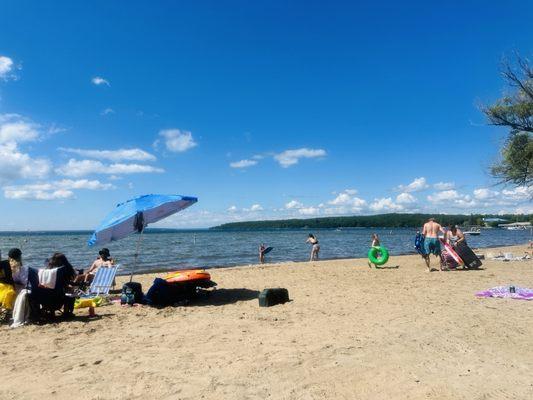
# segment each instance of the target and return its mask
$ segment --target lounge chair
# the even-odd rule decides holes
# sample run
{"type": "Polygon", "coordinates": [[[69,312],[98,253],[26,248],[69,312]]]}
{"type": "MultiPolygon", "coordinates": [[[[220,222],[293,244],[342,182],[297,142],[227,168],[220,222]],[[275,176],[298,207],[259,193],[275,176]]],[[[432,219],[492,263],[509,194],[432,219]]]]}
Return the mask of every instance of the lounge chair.
{"type": "Polygon", "coordinates": [[[109,267],[100,267],[97,271],[87,292],[80,297],[89,297],[100,296],[102,295],[107,296],[110,290],[113,285],[116,274],[118,269],[120,265],[117,265],[109,267]]]}

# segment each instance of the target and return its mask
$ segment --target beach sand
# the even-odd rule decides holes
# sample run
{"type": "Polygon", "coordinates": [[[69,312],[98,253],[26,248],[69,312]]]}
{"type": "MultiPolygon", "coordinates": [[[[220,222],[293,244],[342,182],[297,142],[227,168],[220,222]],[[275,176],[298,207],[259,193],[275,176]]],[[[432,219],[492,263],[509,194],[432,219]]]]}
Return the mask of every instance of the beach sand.
{"type": "MultiPolygon", "coordinates": [[[[476,292],[499,285],[533,286],[533,262],[509,262],[485,261],[483,270],[426,273],[422,258],[414,256],[391,257],[388,266],[400,265],[398,269],[369,269],[366,259],[342,260],[214,269],[211,273],[219,288],[206,299],[186,306],[157,309],[146,307],[125,307],[115,304],[97,308],[98,319],[87,319],[88,309],[77,310],[78,317],[72,321],[10,330],[5,326],[0,327],[1,399],[411,399],[533,399],[533,302],[505,299],[480,299],[473,296],[476,292]],[[269,308],[258,308],[258,291],[268,287],[286,287],[292,302],[269,308]]],[[[147,290],[156,274],[134,277],[147,290]]],[[[504,249],[522,255],[526,246],[516,246],[504,249]]],[[[500,249],[487,249],[480,253],[497,253],[500,249]]]]}

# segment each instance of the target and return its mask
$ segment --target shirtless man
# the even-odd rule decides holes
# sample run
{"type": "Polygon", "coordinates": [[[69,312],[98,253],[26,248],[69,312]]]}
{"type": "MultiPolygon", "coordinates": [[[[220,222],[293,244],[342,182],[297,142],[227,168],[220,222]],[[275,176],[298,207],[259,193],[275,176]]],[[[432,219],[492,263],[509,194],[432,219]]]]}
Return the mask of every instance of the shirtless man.
{"type": "MultiPolygon", "coordinates": [[[[438,232],[446,233],[440,224],[436,222],[434,218],[431,218],[424,224],[422,234],[424,237],[424,258],[429,272],[433,271],[430,266],[430,255],[434,254],[435,256],[440,258],[441,254],[440,242],[438,238],[438,232]]],[[[442,268],[442,262],[441,264],[441,270],[442,268]]]]}

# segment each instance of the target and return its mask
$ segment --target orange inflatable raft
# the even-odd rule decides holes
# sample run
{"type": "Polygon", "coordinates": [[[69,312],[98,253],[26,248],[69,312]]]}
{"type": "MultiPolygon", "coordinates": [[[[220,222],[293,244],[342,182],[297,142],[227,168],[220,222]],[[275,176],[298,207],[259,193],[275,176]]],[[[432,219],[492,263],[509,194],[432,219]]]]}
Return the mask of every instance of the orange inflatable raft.
{"type": "Polygon", "coordinates": [[[163,278],[170,283],[186,282],[199,281],[211,281],[211,275],[203,269],[192,269],[190,270],[181,270],[170,273],[163,278]]]}

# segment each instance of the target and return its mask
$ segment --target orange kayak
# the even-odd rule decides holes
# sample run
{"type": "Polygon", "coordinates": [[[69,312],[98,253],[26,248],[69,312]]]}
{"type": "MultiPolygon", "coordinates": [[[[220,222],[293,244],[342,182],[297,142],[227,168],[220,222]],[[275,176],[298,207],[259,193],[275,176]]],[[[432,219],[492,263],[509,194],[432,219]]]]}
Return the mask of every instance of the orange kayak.
{"type": "Polygon", "coordinates": [[[164,278],[168,283],[177,282],[184,282],[200,280],[211,280],[211,275],[204,270],[200,269],[195,269],[193,270],[183,270],[172,272],[165,276],[164,278]]]}

